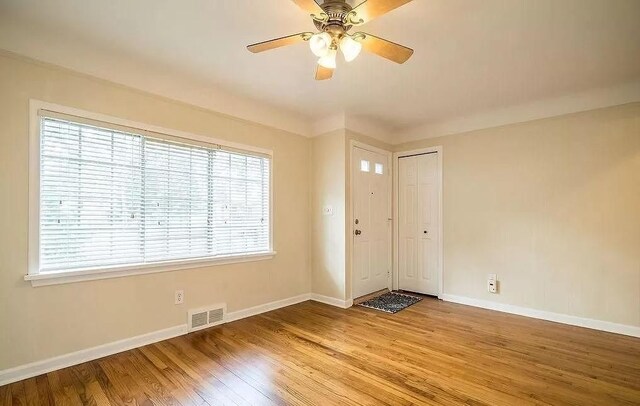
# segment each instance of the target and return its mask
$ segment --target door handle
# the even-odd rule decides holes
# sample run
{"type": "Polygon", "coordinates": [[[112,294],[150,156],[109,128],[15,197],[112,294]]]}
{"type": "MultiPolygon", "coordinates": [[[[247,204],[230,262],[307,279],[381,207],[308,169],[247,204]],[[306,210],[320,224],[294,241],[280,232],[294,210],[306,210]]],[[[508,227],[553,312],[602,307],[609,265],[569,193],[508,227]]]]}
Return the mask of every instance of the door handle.
{"type": "Polygon", "coordinates": [[[356,229],[354,233],[356,235],[361,235],[362,231],[361,233],[361,230],[356,229]]]}

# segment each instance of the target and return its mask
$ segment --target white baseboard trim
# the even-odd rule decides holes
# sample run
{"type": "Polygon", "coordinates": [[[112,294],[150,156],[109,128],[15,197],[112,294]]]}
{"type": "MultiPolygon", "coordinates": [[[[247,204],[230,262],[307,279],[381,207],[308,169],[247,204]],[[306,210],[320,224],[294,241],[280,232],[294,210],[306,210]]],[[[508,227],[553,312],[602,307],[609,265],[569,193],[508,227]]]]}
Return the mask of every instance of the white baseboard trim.
{"type": "MultiPolygon", "coordinates": [[[[100,358],[160,341],[187,334],[189,327],[185,324],[129,338],[70,353],[0,371],[0,386],[36,376],[46,373],[100,358]]],[[[264,304],[228,313],[225,316],[224,322],[230,322],[309,300],[311,295],[307,293],[293,297],[264,304]]]]}
{"type": "Polygon", "coordinates": [[[311,300],[334,306],[339,307],[345,309],[350,307],[354,304],[352,299],[344,300],[339,299],[314,293],[310,293],[310,298],[311,300]]]}
{"type": "Polygon", "coordinates": [[[598,330],[608,332],[631,336],[640,338],[640,327],[598,320],[563,314],[539,310],[484,300],[448,294],[444,294],[439,297],[445,301],[466,305],[508,313],[539,319],[598,330]]]}
{"type": "Polygon", "coordinates": [[[56,370],[107,356],[167,339],[182,335],[187,333],[187,325],[184,324],[121,340],[70,353],[55,357],[0,371],[0,386],[36,376],[56,370]]]}
{"type": "Polygon", "coordinates": [[[310,294],[307,293],[289,298],[271,302],[249,308],[227,313],[225,316],[225,323],[230,322],[249,317],[295,304],[310,300],[310,294]]]}

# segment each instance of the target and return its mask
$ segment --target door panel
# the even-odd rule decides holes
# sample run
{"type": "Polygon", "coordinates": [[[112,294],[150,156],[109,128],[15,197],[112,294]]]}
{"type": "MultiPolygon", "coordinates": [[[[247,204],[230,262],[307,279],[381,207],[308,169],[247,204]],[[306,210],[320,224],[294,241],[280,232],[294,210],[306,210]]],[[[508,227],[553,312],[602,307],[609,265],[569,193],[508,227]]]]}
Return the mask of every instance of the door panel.
{"type": "Polygon", "coordinates": [[[389,185],[390,175],[388,157],[381,154],[354,147],[353,152],[352,172],[353,230],[353,248],[354,252],[352,268],[354,273],[353,284],[353,293],[354,299],[385,288],[389,285],[389,278],[391,254],[389,217],[390,213],[390,190],[389,185]]]}
{"type": "Polygon", "coordinates": [[[439,259],[439,195],[438,157],[436,153],[399,158],[399,194],[398,198],[399,216],[398,230],[399,234],[398,266],[399,276],[399,289],[433,295],[439,295],[439,277],[438,272],[440,268],[439,259]]]}

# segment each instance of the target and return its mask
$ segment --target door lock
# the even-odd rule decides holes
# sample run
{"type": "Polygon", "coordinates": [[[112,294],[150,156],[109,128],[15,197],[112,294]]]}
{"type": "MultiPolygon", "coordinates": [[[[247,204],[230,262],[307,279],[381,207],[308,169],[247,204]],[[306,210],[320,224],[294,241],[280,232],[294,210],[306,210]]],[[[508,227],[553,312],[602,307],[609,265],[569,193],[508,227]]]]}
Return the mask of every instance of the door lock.
{"type": "Polygon", "coordinates": [[[361,230],[356,229],[354,233],[356,235],[360,235],[362,234],[361,230]]]}

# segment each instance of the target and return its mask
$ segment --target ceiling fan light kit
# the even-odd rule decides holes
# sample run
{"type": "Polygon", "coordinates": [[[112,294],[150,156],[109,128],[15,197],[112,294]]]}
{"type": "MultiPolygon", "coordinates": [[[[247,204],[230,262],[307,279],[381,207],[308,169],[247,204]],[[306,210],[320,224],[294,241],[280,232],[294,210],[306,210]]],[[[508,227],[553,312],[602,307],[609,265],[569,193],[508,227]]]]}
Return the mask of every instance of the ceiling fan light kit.
{"type": "Polygon", "coordinates": [[[318,63],[319,65],[328,69],[335,69],[336,67],[336,63],[337,51],[336,49],[332,47],[323,57],[319,58],[318,63]]]}
{"type": "Polygon", "coordinates": [[[325,32],[314,34],[309,40],[310,48],[315,55],[320,58],[326,56],[329,51],[332,44],[332,39],[330,35],[325,32]]]}
{"type": "Polygon", "coordinates": [[[363,49],[399,64],[406,62],[413,55],[413,50],[403,46],[366,33],[360,32],[349,35],[349,31],[355,26],[363,24],[411,1],[412,0],[363,0],[356,7],[352,7],[344,0],[326,0],[320,5],[314,0],[291,0],[304,10],[309,13],[318,31],[317,33],[305,32],[249,45],[248,50],[255,53],[307,41],[313,54],[319,58],[315,76],[316,80],[325,80],[331,78],[336,67],[336,57],[339,48],[347,63],[355,60],[363,49]]]}
{"type": "Polygon", "coordinates": [[[344,56],[346,62],[350,62],[356,59],[360,53],[362,49],[362,44],[361,44],[346,34],[340,41],[340,49],[344,56]]]}

